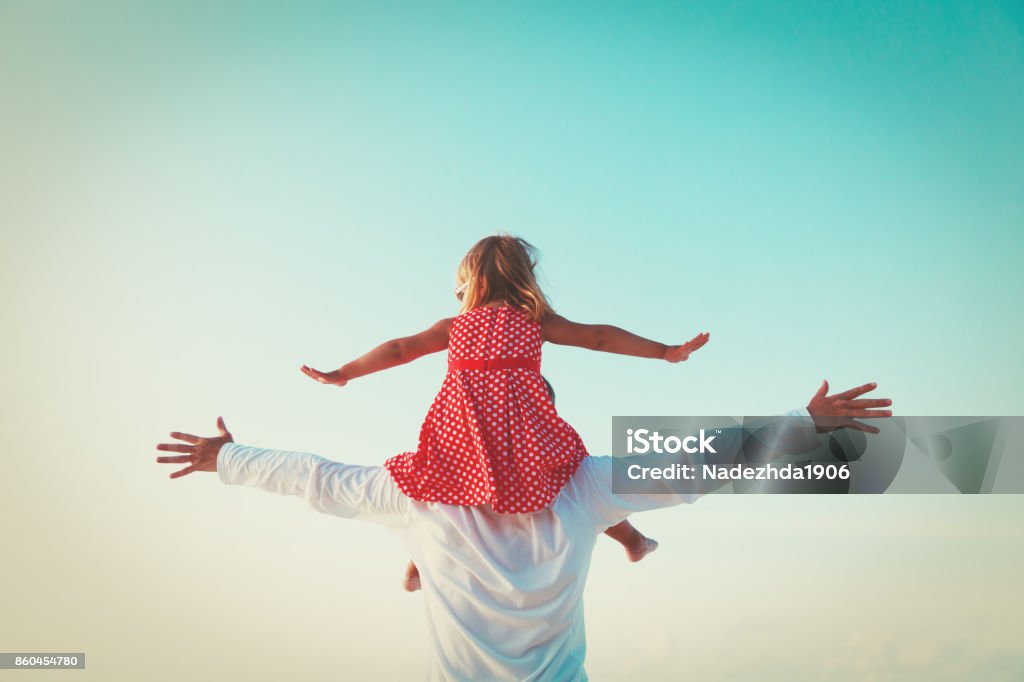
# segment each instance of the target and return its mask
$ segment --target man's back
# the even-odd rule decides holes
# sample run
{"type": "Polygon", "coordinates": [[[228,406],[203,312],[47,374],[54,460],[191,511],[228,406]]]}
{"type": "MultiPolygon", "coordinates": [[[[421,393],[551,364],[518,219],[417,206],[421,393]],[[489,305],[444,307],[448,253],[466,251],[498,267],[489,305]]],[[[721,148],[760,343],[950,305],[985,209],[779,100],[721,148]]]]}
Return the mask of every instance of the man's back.
{"type": "Polygon", "coordinates": [[[430,667],[432,679],[584,680],[585,637],[582,596],[595,540],[604,527],[588,505],[580,503],[589,497],[581,490],[585,474],[573,479],[548,509],[526,515],[501,515],[486,507],[464,507],[410,502],[408,525],[396,528],[420,570],[435,655],[430,667]]]}
{"type": "Polygon", "coordinates": [[[611,489],[611,458],[587,457],[549,508],[528,515],[501,515],[486,507],[468,507],[416,502],[403,495],[384,468],[341,464],[312,454],[259,449],[228,443],[220,452],[217,469],[223,483],[253,485],[276,493],[298,495],[318,511],[348,518],[357,518],[391,527],[402,539],[420,570],[433,647],[429,679],[446,680],[510,679],[523,680],[585,680],[584,661],[586,648],[582,597],[596,536],[633,512],[682,503],[686,495],[615,495],[611,489]]]}

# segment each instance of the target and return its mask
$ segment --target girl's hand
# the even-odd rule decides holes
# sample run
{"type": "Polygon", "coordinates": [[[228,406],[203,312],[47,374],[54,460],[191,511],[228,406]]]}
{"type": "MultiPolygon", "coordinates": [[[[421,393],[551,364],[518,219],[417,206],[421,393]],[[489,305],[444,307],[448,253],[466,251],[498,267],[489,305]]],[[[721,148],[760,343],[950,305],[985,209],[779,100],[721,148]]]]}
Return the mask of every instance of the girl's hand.
{"type": "Polygon", "coordinates": [[[300,369],[304,374],[317,381],[324,384],[335,385],[340,387],[345,385],[348,381],[341,375],[341,369],[324,373],[302,364],[300,369]]]}
{"type": "Polygon", "coordinates": [[[710,334],[705,332],[698,335],[688,342],[681,345],[668,347],[663,357],[667,362],[676,363],[687,360],[691,353],[705,345],[709,339],[710,334]]]}

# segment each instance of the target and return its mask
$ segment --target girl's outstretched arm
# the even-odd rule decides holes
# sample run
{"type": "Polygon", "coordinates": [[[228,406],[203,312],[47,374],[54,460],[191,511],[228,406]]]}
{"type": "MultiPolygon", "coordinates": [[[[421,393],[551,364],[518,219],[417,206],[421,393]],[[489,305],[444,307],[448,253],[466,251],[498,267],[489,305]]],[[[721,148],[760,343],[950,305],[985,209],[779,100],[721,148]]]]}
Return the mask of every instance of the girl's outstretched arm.
{"type": "Polygon", "coordinates": [[[557,314],[549,314],[542,323],[542,336],[544,340],[555,344],[576,346],[592,350],[677,362],[686,360],[692,352],[703,346],[709,338],[709,333],[702,333],[687,343],[679,345],[668,345],[650,340],[614,326],[601,324],[583,324],[572,322],[557,314]]]}
{"type": "Polygon", "coordinates": [[[303,364],[301,371],[312,378],[322,383],[344,386],[349,380],[406,363],[428,354],[441,351],[448,347],[450,326],[453,318],[447,318],[439,321],[426,330],[412,336],[393,339],[382,344],[358,358],[331,372],[321,372],[303,364]]]}

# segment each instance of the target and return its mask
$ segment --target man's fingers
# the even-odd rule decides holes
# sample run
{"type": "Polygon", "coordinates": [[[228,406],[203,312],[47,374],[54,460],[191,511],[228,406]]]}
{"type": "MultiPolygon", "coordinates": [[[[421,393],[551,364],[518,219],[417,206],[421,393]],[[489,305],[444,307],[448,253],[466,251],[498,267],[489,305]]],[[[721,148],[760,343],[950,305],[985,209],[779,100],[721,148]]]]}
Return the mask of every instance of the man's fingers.
{"type": "Polygon", "coordinates": [[[187,475],[197,470],[194,466],[189,466],[184,469],[171,473],[169,477],[173,479],[176,478],[187,475]]]}
{"type": "Polygon", "coordinates": [[[161,456],[156,458],[157,463],[172,463],[176,464],[181,463],[186,463],[191,461],[191,455],[179,455],[175,456],[161,456]]]}
{"type": "Polygon", "coordinates": [[[840,411],[843,416],[858,418],[884,418],[892,416],[892,412],[888,410],[854,410],[849,409],[840,411]]]}
{"type": "Polygon", "coordinates": [[[217,427],[221,436],[231,436],[227,428],[224,420],[222,416],[217,417],[217,427]]]}
{"type": "Polygon", "coordinates": [[[855,399],[853,400],[841,400],[837,403],[840,407],[847,408],[859,408],[857,409],[887,407],[891,405],[892,401],[889,399],[855,399]]]}
{"type": "Polygon", "coordinates": [[[177,443],[161,443],[156,446],[156,450],[176,452],[193,452],[196,448],[192,445],[188,445],[177,443]]]}
{"type": "Polygon", "coordinates": [[[179,432],[171,432],[170,437],[188,442],[193,444],[198,443],[202,440],[200,437],[190,434],[179,432]]]}
{"type": "Polygon", "coordinates": [[[827,380],[823,380],[821,385],[814,397],[817,398],[822,398],[826,396],[828,391],[828,384],[827,380]]]}
{"type": "Polygon", "coordinates": [[[857,430],[871,434],[877,434],[880,432],[878,428],[865,424],[855,421],[851,421],[848,426],[849,428],[857,430]]]}
{"type": "Polygon", "coordinates": [[[876,388],[877,384],[873,382],[872,383],[868,383],[832,396],[833,399],[843,400],[847,400],[855,398],[876,388]]]}

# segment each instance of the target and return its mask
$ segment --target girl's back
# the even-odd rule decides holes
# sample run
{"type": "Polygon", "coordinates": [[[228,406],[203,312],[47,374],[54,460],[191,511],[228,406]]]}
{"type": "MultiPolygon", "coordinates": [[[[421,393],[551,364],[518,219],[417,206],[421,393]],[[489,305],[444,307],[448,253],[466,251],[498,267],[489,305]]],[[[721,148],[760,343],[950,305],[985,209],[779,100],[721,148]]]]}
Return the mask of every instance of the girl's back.
{"type": "Polygon", "coordinates": [[[524,513],[546,508],[566,483],[587,452],[577,432],[558,416],[540,374],[541,326],[517,306],[479,306],[460,315],[452,321],[449,336],[449,371],[421,429],[418,449],[389,459],[385,465],[403,492],[416,500],[466,505],[491,505],[498,513],[524,513]]]}
{"type": "Polygon", "coordinates": [[[497,358],[526,358],[540,362],[542,337],[540,324],[529,319],[520,309],[508,306],[481,306],[457,316],[452,322],[449,335],[448,362],[455,360],[475,360],[497,358]]]}

